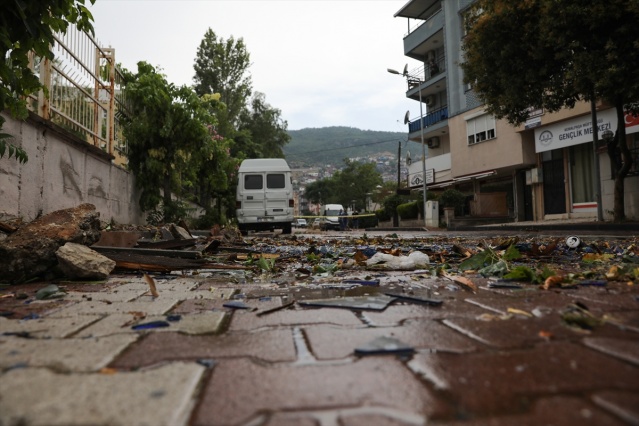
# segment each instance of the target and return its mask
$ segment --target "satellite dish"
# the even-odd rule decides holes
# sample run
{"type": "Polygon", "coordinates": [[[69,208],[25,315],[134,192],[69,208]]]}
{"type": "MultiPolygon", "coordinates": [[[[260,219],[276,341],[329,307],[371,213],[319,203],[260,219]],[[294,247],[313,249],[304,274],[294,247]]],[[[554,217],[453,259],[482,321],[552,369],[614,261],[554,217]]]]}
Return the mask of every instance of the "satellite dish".
{"type": "Polygon", "coordinates": [[[407,111],[404,118],[404,124],[408,124],[409,122],[409,113],[410,115],[409,111],[407,111]]]}
{"type": "Polygon", "coordinates": [[[403,71],[402,75],[405,76],[409,75],[408,74],[408,64],[406,64],[403,71]]]}

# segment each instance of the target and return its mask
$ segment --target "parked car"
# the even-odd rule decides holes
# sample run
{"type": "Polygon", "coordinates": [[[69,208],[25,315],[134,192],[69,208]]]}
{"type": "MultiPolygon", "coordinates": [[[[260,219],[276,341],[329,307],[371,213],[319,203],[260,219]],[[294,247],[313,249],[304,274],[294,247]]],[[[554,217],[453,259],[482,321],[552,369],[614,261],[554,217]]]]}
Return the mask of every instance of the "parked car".
{"type": "Polygon", "coordinates": [[[321,219],[319,218],[315,218],[312,222],[310,226],[311,229],[320,229],[321,221],[321,219]]]}
{"type": "Polygon", "coordinates": [[[305,228],[307,227],[307,223],[306,219],[300,218],[294,220],[293,225],[295,227],[301,228],[305,228]]]}

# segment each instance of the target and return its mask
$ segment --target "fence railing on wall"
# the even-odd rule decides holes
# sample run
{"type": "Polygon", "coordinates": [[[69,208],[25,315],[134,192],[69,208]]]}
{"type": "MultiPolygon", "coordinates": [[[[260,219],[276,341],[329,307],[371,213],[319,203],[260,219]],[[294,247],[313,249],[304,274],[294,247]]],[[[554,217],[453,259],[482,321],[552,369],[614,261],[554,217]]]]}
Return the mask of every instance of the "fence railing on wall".
{"type": "Polygon", "coordinates": [[[73,25],[69,25],[66,34],[56,33],[54,43],[51,48],[54,55],[54,60],[32,56],[31,61],[34,72],[47,90],[30,97],[29,108],[43,118],[51,121],[81,139],[115,156],[115,163],[126,164],[127,146],[122,134],[121,127],[122,120],[127,114],[125,94],[123,87],[123,76],[115,63],[115,49],[101,47],[97,41],[87,33],[80,31],[73,25]]]}

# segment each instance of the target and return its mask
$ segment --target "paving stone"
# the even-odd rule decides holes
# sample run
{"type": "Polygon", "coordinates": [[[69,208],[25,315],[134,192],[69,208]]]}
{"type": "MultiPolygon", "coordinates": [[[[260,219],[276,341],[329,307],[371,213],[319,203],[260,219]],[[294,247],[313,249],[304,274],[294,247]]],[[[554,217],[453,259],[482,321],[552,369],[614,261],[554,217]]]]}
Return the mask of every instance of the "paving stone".
{"type": "Polygon", "coordinates": [[[515,351],[474,353],[461,355],[442,353],[431,354],[425,353],[416,354],[409,363],[412,370],[420,374],[437,388],[451,395],[459,411],[475,416],[521,411],[521,407],[528,405],[531,396],[536,395],[598,391],[611,389],[639,391],[639,369],[631,365],[572,343],[562,342],[539,344],[532,349],[515,351]]]}
{"type": "Polygon", "coordinates": [[[486,310],[457,300],[444,300],[443,304],[439,307],[432,307],[420,304],[396,302],[381,312],[364,311],[361,315],[368,324],[375,326],[391,326],[398,325],[406,319],[420,318],[437,319],[456,317],[466,317],[473,318],[487,312],[486,310]]]}
{"type": "MultiPolygon", "coordinates": [[[[548,315],[559,313],[565,308],[579,299],[574,296],[578,290],[560,292],[536,290],[534,291],[517,291],[511,292],[505,297],[497,297],[486,293],[480,296],[474,296],[466,299],[467,302],[492,311],[496,313],[504,314],[508,313],[508,308],[512,308],[522,310],[531,313],[537,308],[548,315]]],[[[593,301],[588,301],[587,306],[592,313],[600,316],[604,313],[610,311],[610,305],[593,301]]]]}
{"type": "MultiPolygon", "coordinates": [[[[459,318],[447,319],[442,322],[457,331],[482,343],[502,349],[532,346],[550,340],[579,340],[584,336],[585,330],[569,327],[563,324],[559,314],[539,318],[525,318],[515,315],[511,319],[484,321],[475,319],[459,318]]],[[[605,324],[588,333],[600,336],[632,337],[617,327],[609,324],[605,324]]]]}
{"type": "MultiPolygon", "coordinates": [[[[210,311],[182,315],[180,321],[167,321],[170,325],[169,327],[144,330],[143,332],[180,332],[188,334],[206,334],[217,333],[221,330],[226,314],[222,312],[214,312],[210,311]]],[[[130,333],[137,334],[142,332],[133,329],[132,325],[154,321],[166,321],[166,316],[150,316],[143,319],[136,319],[133,314],[112,314],[104,317],[90,326],[84,329],[73,337],[99,337],[115,334],[130,333]]]]}
{"type": "Polygon", "coordinates": [[[638,340],[595,337],[588,337],[583,340],[584,344],[589,347],[604,353],[632,363],[639,366],[639,342],[638,340]]]}
{"type": "Polygon", "coordinates": [[[311,417],[305,416],[303,414],[293,413],[274,413],[271,417],[267,419],[265,417],[264,423],[259,423],[265,426],[321,426],[320,422],[316,419],[311,417]]]}
{"type": "Polygon", "coordinates": [[[302,409],[311,410],[343,409],[351,407],[377,407],[397,410],[426,418],[437,413],[444,413],[448,407],[440,401],[397,359],[390,357],[373,357],[342,365],[307,365],[303,366],[283,365],[274,368],[256,363],[248,359],[233,359],[221,361],[215,368],[210,380],[205,386],[201,400],[192,421],[193,425],[215,425],[244,424],[261,413],[286,412],[302,409]],[[221,399],[220,395],[233,395],[221,399]]]}
{"type": "Polygon", "coordinates": [[[49,316],[44,318],[29,320],[16,320],[0,317],[0,335],[6,334],[27,333],[29,338],[63,338],[68,337],[95,322],[100,320],[101,316],[97,315],[88,315],[84,316],[64,317],[57,317],[49,316]]]}
{"type": "Polygon", "coordinates": [[[152,333],[148,335],[113,362],[112,366],[120,368],[134,368],[152,365],[168,361],[182,360],[215,359],[241,357],[252,357],[270,362],[293,362],[296,358],[296,352],[291,329],[279,329],[277,330],[264,330],[248,333],[237,333],[220,335],[190,336],[172,332],[158,333],[152,333]]]}
{"type": "Polygon", "coordinates": [[[616,415],[620,418],[625,420],[628,424],[639,425],[639,393],[635,392],[635,393],[615,391],[605,391],[601,392],[598,392],[592,396],[593,402],[604,409],[616,415]]]}
{"type": "Polygon", "coordinates": [[[130,283],[112,287],[99,293],[93,292],[89,293],[76,291],[69,291],[65,297],[66,299],[78,302],[95,301],[101,301],[114,303],[119,302],[130,302],[145,294],[149,289],[148,285],[144,287],[136,283],[130,283]]]}
{"type": "Polygon", "coordinates": [[[571,426],[580,425],[603,426],[621,426],[627,424],[620,420],[582,399],[573,397],[557,396],[542,399],[533,403],[531,409],[522,414],[477,418],[470,418],[463,421],[439,421],[428,423],[434,426],[536,426],[542,425],[549,426],[571,426]]]}
{"type": "Polygon", "coordinates": [[[192,399],[205,368],[194,364],[173,363],[156,369],[134,372],[120,372],[113,374],[91,374],[75,375],[59,374],[45,369],[33,368],[11,370],[0,376],[0,425],[36,425],[56,426],[85,425],[142,426],[155,425],[178,426],[186,424],[192,405],[192,399]]]}
{"type": "Polygon", "coordinates": [[[114,358],[131,344],[137,340],[138,335],[117,335],[100,338],[82,339],[29,339],[4,336],[0,338],[0,367],[7,368],[23,365],[34,367],[49,367],[60,371],[83,372],[97,371],[110,363],[114,358]]]}
{"type": "Polygon", "coordinates": [[[260,311],[234,314],[230,325],[230,330],[248,330],[257,329],[262,327],[319,324],[328,324],[350,326],[362,326],[363,324],[352,311],[341,309],[309,309],[297,307],[284,309],[261,316],[256,315],[260,311]]]}
{"type": "Polygon", "coordinates": [[[471,340],[433,320],[423,319],[414,319],[408,321],[399,327],[370,327],[350,328],[325,325],[304,327],[304,331],[309,343],[312,353],[319,359],[340,359],[353,355],[355,348],[362,346],[377,338],[384,336],[397,339],[417,350],[424,349],[459,353],[473,351],[476,347],[471,340]]]}
{"type": "Polygon", "coordinates": [[[178,304],[178,300],[165,297],[161,297],[154,299],[150,297],[143,301],[139,300],[128,302],[115,303],[111,302],[104,302],[100,300],[83,301],[60,309],[56,311],[56,316],[93,315],[99,314],[104,315],[118,313],[141,312],[150,315],[161,315],[165,314],[178,304]]]}
{"type": "Polygon", "coordinates": [[[634,288],[638,286],[628,286],[624,284],[622,287],[617,286],[616,289],[610,289],[610,283],[608,287],[600,288],[594,287],[581,291],[575,293],[573,297],[583,300],[588,304],[593,303],[598,303],[605,304],[616,310],[635,310],[639,308],[636,297],[639,293],[639,289],[634,288]]]}

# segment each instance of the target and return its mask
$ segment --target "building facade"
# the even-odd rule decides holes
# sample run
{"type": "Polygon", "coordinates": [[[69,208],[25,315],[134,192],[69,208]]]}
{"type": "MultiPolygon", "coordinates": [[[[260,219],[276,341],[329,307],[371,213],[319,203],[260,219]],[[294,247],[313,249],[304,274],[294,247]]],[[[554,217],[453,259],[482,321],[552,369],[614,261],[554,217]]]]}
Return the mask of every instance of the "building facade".
{"type": "MultiPolygon", "coordinates": [[[[424,168],[422,161],[414,161],[409,168],[409,187],[418,190],[422,187],[425,172],[428,191],[438,192],[448,188],[455,188],[468,195],[465,216],[500,218],[504,221],[517,221],[574,218],[597,218],[597,181],[592,132],[587,130],[590,117],[590,104],[580,104],[572,109],[550,114],[540,111],[531,111],[530,120],[523,126],[515,127],[486,113],[471,87],[463,83],[463,72],[459,64],[463,62],[462,45],[465,34],[464,18],[474,0],[410,0],[394,16],[407,19],[408,30],[404,38],[404,54],[416,64],[412,69],[408,64],[403,73],[407,81],[406,96],[420,103],[421,117],[408,122],[409,140],[428,145],[428,153],[424,168]],[[550,140],[549,134],[556,135],[556,139],[550,140]]],[[[614,179],[613,174],[614,164],[603,146],[597,152],[604,219],[612,219],[614,179]]],[[[636,163],[625,184],[626,218],[639,219],[639,169],[636,163]]],[[[614,109],[597,103],[600,141],[605,130],[617,130],[614,109]]],[[[627,120],[628,142],[636,159],[638,151],[635,117],[629,116],[627,120]]]]}

